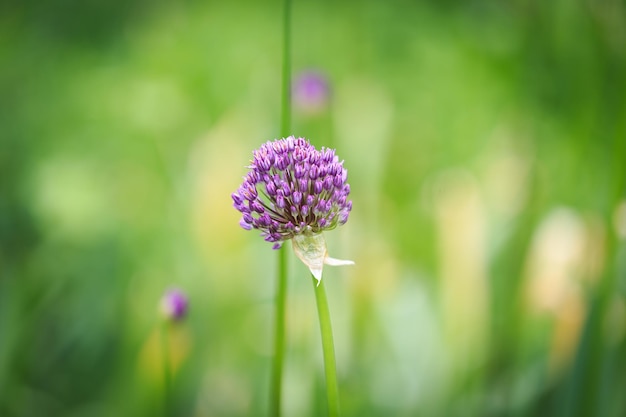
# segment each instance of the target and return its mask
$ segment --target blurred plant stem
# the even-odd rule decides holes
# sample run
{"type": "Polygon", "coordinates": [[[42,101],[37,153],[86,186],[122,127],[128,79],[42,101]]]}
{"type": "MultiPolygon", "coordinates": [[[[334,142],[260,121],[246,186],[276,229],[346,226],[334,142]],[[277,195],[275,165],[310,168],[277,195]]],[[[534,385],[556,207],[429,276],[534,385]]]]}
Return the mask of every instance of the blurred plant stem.
{"type": "Polygon", "coordinates": [[[162,347],[161,351],[162,355],[163,383],[163,404],[164,410],[163,415],[166,417],[171,416],[171,383],[172,379],[171,375],[170,352],[169,346],[170,342],[169,331],[170,333],[170,323],[166,320],[164,320],[161,329],[161,343],[162,347]]]}
{"type": "MultiPolygon", "coordinates": [[[[281,412],[282,372],[283,368],[285,344],[285,313],[287,282],[287,251],[284,247],[278,250],[277,284],[275,302],[274,358],[272,369],[270,392],[270,416],[280,416],[281,412]]],[[[281,135],[285,137],[289,136],[291,127],[291,59],[290,54],[291,0],[285,0],[283,12],[283,49],[281,107],[281,135]]]]}
{"type": "Polygon", "coordinates": [[[287,258],[286,254],[287,252],[285,248],[281,248],[278,252],[278,270],[277,285],[275,301],[275,310],[274,357],[272,372],[270,399],[270,416],[279,416],[280,412],[282,379],[282,372],[284,359],[285,341],[285,312],[287,281],[287,258]]]}
{"type": "Polygon", "coordinates": [[[283,26],[283,52],[281,104],[281,134],[284,138],[290,135],[291,127],[291,55],[290,51],[291,45],[291,0],[285,0],[284,3],[283,26]]]}
{"type": "Polygon", "coordinates": [[[333,336],[329,309],[323,280],[318,281],[312,276],[315,293],[322,340],[323,354],[327,396],[328,404],[328,416],[335,417],[339,415],[339,400],[335,358],[333,336]]]}

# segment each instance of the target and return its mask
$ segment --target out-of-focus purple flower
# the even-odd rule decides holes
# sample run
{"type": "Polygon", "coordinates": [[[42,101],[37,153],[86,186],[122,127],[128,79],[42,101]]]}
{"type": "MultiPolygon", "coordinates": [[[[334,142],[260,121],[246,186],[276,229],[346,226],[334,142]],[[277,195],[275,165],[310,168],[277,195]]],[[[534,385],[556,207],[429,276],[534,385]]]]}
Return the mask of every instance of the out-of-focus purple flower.
{"type": "Polygon", "coordinates": [[[306,71],[296,77],[292,86],[292,95],[294,106],[306,113],[318,113],[327,107],[330,95],[330,89],[328,81],[321,73],[313,71],[306,71]]]}
{"type": "Polygon", "coordinates": [[[274,249],[278,249],[285,240],[293,239],[294,251],[320,280],[323,263],[337,265],[342,263],[327,256],[325,244],[321,233],[346,223],[353,204],[348,198],[351,189],[347,182],[347,171],[336,155],[334,149],[323,148],[319,151],[305,139],[290,137],[267,142],[253,152],[253,158],[249,166],[249,171],[240,187],[232,195],[235,208],[242,213],[240,224],[245,230],[258,229],[266,241],[274,243],[274,249]]]}
{"type": "Polygon", "coordinates": [[[175,321],[183,319],[187,313],[189,302],[187,296],[181,291],[177,289],[170,289],[162,297],[160,306],[162,312],[166,318],[175,321]]]}

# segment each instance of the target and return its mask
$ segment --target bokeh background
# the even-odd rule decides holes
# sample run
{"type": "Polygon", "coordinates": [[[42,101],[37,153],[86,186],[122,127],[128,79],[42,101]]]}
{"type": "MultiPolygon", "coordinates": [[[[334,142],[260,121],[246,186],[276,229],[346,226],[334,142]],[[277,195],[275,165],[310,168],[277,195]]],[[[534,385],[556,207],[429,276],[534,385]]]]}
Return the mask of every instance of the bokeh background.
{"type": "MultiPolygon", "coordinates": [[[[309,138],[315,146],[334,146],[348,169],[354,208],[348,224],[326,235],[332,257],[355,260],[355,267],[327,268],[325,277],[334,327],[343,414],[352,416],[626,416],[626,5],[621,0],[499,1],[293,1],[293,72],[317,70],[330,84],[329,101],[313,109],[294,104],[293,134],[309,138]]],[[[168,288],[181,288],[191,298],[188,317],[170,329],[174,416],[266,416],[271,356],[271,330],[276,254],[256,233],[241,230],[230,196],[240,183],[253,149],[279,135],[282,1],[46,1],[0,2],[0,416],[162,416],[163,391],[159,299],[168,288]]],[[[284,411],[286,416],[317,416],[326,413],[321,348],[314,297],[307,269],[290,257],[290,269],[284,411]]]]}

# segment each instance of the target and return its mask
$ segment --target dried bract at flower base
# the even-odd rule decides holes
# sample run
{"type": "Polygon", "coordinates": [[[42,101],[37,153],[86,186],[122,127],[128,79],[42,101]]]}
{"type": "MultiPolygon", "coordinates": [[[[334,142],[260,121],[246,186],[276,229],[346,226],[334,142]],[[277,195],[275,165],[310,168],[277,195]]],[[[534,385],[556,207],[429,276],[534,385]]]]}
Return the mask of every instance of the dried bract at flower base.
{"type": "Polygon", "coordinates": [[[310,270],[312,274],[319,283],[321,281],[324,264],[335,266],[348,265],[353,265],[355,262],[348,260],[341,260],[329,257],[327,252],[325,240],[323,234],[305,234],[296,235],[292,240],[293,248],[296,255],[310,270]]]}

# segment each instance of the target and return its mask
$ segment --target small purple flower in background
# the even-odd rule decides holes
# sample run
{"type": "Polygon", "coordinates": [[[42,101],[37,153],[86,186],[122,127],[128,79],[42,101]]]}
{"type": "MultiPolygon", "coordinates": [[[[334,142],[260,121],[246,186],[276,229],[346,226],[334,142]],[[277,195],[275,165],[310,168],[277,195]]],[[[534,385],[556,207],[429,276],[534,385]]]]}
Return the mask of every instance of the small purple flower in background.
{"type": "Polygon", "coordinates": [[[239,224],[246,230],[259,229],[265,240],[274,243],[274,249],[279,249],[283,241],[291,239],[295,253],[309,268],[317,280],[321,280],[323,264],[336,265],[354,264],[353,262],[339,260],[328,257],[322,232],[346,223],[353,204],[347,199],[351,189],[347,181],[347,171],[336,155],[334,149],[323,148],[319,151],[305,139],[290,137],[267,142],[253,152],[253,159],[248,167],[250,170],[238,190],[232,194],[235,208],[243,214],[239,224]]]}
{"type": "Polygon", "coordinates": [[[318,113],[325,109],[328,104],[330,93],[330,88],[327,79],[321,73],[313,71],[306,71],[297,76],[292,87],[292,98],[295,107],[305,113],[313,114],[318,113]]]}
{"type": "Polygon", "coordinates": [[[173,321],[178,321],[184,318],[187,312],[189,303],[186,295],[181,291],[177,289],[170,289],[165,293],[161,299],[160,307],[161,311],[166,318],[173,321]]]}

